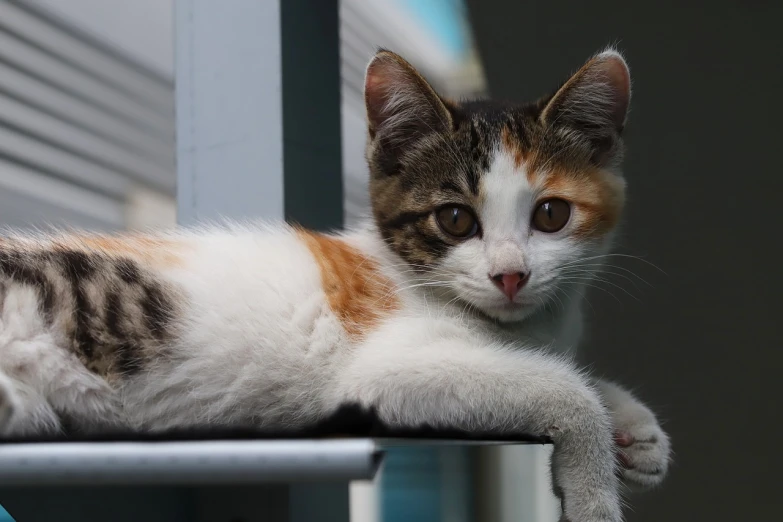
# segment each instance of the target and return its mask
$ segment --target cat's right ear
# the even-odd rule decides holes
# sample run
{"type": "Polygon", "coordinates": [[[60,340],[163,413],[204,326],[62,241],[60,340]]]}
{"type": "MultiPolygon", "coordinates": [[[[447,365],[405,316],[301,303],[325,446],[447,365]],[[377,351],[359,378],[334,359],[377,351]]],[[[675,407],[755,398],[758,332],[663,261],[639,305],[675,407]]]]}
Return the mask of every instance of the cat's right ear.
{"type": "Polygon", "coordinates": [[[381,49],[368,64],[365,79],[365,100],[370,138],[375,139],[377,135],[396,147],[402,146],[406,143],[432,132],[442,132],[452,127],[452,118],[448,109],[436,92],[411,64],[395,53],[381,49]]]}

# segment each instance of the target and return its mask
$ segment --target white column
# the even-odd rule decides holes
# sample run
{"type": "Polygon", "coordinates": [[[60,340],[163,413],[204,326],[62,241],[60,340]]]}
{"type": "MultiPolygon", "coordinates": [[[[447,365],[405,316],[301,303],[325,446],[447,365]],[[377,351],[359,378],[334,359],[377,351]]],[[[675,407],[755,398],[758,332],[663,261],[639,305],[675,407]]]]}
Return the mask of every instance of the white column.
{"type": "Polygon", "coordinates": [[[481,448],[477,475],[478,487],[478,502],[477,509],[480,519],[487,522],[555,522],[559,520],[560,510],[559,502],[552,490],[549,467],[552,450],[552,445],[515,445],[489,446],[481,448]]]}
{"type": "Polygon", "coordinates": [[[176,0],[176,76],[178,221],[185,224],[225,216],[238,219],[252,217],[282,219],[284,215],[282,75],[282,34],[280,20],[280,0],[228,0],[224,2],[209,0],[176,0]]]}

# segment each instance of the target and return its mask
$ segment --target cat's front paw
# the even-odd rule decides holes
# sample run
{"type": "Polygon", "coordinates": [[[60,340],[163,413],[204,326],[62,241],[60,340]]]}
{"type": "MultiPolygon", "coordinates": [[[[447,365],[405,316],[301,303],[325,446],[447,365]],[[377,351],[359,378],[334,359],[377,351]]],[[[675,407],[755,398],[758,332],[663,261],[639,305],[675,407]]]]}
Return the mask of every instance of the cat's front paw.
{"type": "Polygon", "coordinates": [[[659,425],[651,411],[641,404],[637,403],[638,408],[626,408],[615,419],[615,441],[621,466],[621,474],[624,480],[628,485],[643,489],[648,489],[659,485],[665,477],[669,466],[671,448],[669,438],[659,425]],[[637,411],[627,411],[633,409],[637,411]]]}
{"type": "Polygon", "coordinates": [[[667,474],[671,457],[671,447],[668,435],[664,432],[652,411],[627,391],[613,383],[599,382],[599,388],[611,413],[615,431],[615,443],[622,477],[627,485],[641,489],[648,489],[659,485],[667,474]]]}
{"type": "Polygon", "coordinates": [[[624,480],[631,485],[645,489],[654,487],[660,484],[667,473],[670,459],[670,445],[668,437],[656,422],[646,424],[640,424],[626,427],[617,431],[614,438],[618,448],[618,455],[621,465],[621,473],[624,480]]]}

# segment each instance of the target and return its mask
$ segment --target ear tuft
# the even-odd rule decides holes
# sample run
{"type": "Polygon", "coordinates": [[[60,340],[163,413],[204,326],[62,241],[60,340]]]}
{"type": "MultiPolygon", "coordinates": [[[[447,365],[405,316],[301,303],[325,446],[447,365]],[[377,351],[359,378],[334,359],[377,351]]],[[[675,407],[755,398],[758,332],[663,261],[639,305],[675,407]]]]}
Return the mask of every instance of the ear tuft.
{"type": "Polygon", "coordinates": [[[431,132],[443,131],[451,127],[451,115],[443,102],[426,80],[420,75],[412,65],[395,53],[380,49],[368,65],[365,78],[365,100],[370,137],[375,138],[376,134],[381,134],[388,140],[395,142],[403,142],[431,132]]]}

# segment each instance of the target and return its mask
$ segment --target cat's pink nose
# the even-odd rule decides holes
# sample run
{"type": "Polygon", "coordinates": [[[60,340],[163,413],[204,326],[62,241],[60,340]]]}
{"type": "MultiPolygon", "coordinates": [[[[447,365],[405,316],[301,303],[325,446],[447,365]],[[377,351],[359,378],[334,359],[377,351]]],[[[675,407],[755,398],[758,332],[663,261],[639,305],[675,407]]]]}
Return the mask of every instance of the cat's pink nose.
{"type": "Polygon", "coordinates": [[[491,275],[490,277],[497,287],[507,296],[509,300],[513,300],[516,295],[519,291],[526,283],[529,275],[521,272],[515,272],[517,273],[512,273],[491,275]]]}

